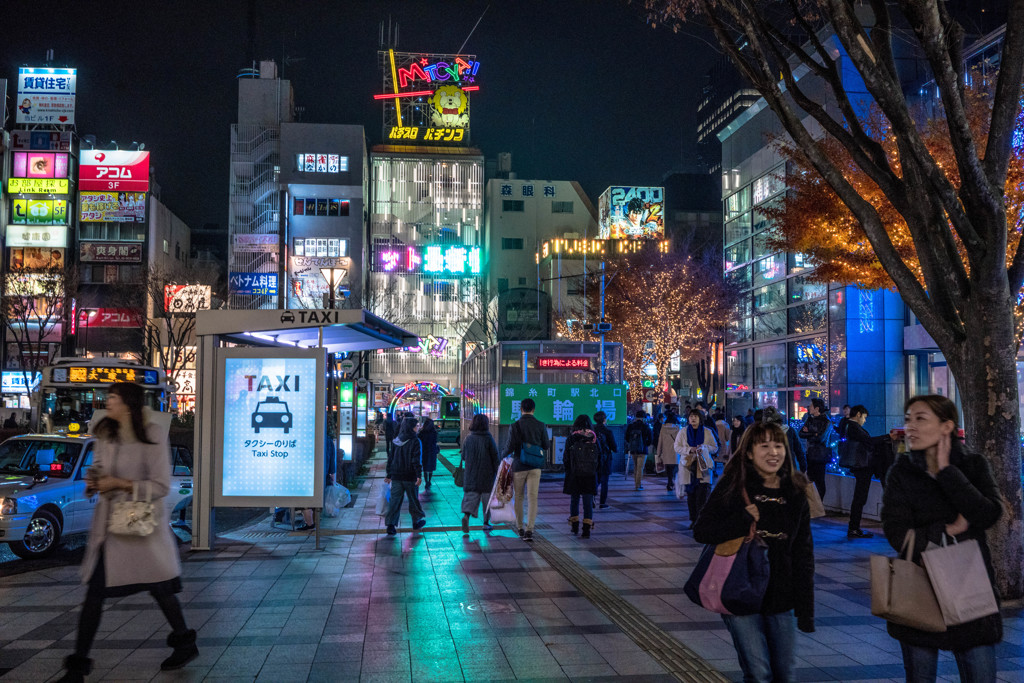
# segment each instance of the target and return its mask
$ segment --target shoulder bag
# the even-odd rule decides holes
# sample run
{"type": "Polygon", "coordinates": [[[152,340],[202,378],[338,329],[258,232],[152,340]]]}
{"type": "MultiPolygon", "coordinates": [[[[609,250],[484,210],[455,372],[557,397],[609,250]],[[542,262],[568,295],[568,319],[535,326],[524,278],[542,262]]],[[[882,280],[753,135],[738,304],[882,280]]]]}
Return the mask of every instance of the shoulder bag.
{"type": "MultiPolygon", "coordinates": [[[[151,489],[148,479],[145,483],[146,491],[145,500],[138,500],[137,494],[138,484],[133,485],[133,491],[130,498],[123,497],[113,502],[107,526],[108,532],[114,535],[133,536],[149,536],[156,527],[155,509],[151,499],[151,489]]],[[[115,445],[115,456],[119,455],[119,445],[115,445]]],[[[115,468],[109,468],[112,473],[115,468]]]]}
{"type": "Polygon", "coordinates": [[[926,570],[911,561],[915,544],[915,531],[911,528],[906,534],[899,557],[894,558],[873,554],[870,559],[871,593],[871,613],[894,623],[928,632],[946,632],[946,625],[926,570]]]}
{"type": "Polygon", "coordinates": [[[453,472],[453,477],[455,485],[461,489],[464,485],[464,477],[463,456],[460,451],[460,461],[458,465],[453,472]]]}
{"type": "MultiPolygon", "coordinates": [[[[770,575],[770,569],[766,543],[756,535],[756,522],[752,522],[748,535],[717,544],[707,544],[684,587],[685,594],[696,604],[713,612],[739,616],[756,614],[760,612],[770,575]]],[[[749,497],[744,488],[743,496],[746,505],[750,504],[749,497]]]]}

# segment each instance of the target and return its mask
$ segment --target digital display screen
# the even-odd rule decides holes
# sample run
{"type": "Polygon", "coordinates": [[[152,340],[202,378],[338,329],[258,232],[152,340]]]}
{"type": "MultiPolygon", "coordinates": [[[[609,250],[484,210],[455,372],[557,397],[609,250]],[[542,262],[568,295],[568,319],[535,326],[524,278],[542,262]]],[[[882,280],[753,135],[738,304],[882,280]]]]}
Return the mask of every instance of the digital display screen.
{"type": "MultiPolygon", "coordinates": [[[[101,367],[84,367],[72,366],[67,368],[67,381],[74,383],[104,383],[131,382],[146,385],[158,385],[158,378],[157,371],[131,368],[101,367]]],[[[54,376],[54,381],[61,381],[55,371],[54,376]]]]}
{"type": "Polygon", "coordinates": [[[323,444],[324,434],[317,431],[318,417],[323,408],[317,406],[317,385],[325,378],[317,376],[317,359],[308,357],[229,357],[224,359],[224,401],[222,439],[222,496],[268,497],[279,496],[312,497],[315,493],[317,443],[323,444]]]}
{"type": "Polygon", "coordinates": [[[577,356],[538,356],[536,360],[536,367],[543,369],[575,369],[590,370],[590,358],[577,356]]]}

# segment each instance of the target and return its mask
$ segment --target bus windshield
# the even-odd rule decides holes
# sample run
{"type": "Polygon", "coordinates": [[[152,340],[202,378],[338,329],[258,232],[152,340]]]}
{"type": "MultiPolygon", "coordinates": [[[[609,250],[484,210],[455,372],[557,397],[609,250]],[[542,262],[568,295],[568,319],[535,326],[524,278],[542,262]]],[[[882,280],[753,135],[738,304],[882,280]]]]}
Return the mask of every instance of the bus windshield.
{"type": "Polygon", "coordinates": [[[46,433],[84,433],[96,410],[104,409],[110,385],[122,381],[136,382],[144,389],[145,405],[156,411],[164,411],[167,398],[167,387],[163,372],[155,368],[104,359],[59,359],[54,365],[44,368],[39,390],[39,431],[46,433]]]}
{"type": "MultiPolygon", "coordinates": [[[[49,424],[48,432],[64,432],[71,423],[79,423],[80,430],[84,432],[95,411],[105,407],[108,390],[104,388],[68,388],[45,387],[43,391],[41,411],[44,426],[49,424]]],[[[156,411],[162,410],[164,391],[160,389],[146,388],[145,393],[145,405],[156,411]]]]}

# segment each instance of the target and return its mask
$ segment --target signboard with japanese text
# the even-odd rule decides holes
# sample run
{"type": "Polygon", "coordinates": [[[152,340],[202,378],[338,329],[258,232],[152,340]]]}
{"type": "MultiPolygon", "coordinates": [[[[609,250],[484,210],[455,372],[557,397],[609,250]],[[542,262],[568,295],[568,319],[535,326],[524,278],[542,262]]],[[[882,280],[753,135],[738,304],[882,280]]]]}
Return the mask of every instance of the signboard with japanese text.
{"type": "Polygon", "coordinates": [[[278,273],[256,273],[230,272],[228,281],[231,293],[242,295],[278,295],[278,273]]]}
{"type": "Polygon", "coordinates": [[[240,253],[278,252],[280,244],[280,237],[275,234],[236,234],[234,237],[234,252],[240,253]]]}
{"type": "Polygon", "coordinates": [[[131,328],[140,327],[144,319],[139,310],[122,308],[80,308],[77,313],[77,323],[79,328],[131,328]]]}
{"type": "Polygon", "coordinates": [[[301,153],[297,154],[297,170],[302,172],[333,173],[348,172],[348,157],[343,155],[326,153],[319,153],[301,153]]]}
{"type": "Polygon", "coordinates": [[[67,242],[68,228],[61,226],[45,226],[39,227],[8,225],[6,229],[5,247],[38,247],[67,248],[67,242]]]}
{"type": "Polygon", "coordinates": [[[67,221],[67,200],[36,199],[11,199],[12,206],[11,223],[18,225],[65,225],[67,221]]]}
{"type": "Polygon", "coordinates": [[[68,178],[69,153],[42,151],[15,151],[12,155],[12,176],[19,178],[68,178]]]}
{"type": "Polygon", "coordinates": [[[36,124],[67,125],[75,123],[75,102],[77,71],[72,68],[45,68],[19,67],[16,106],[16,124],[36,124]]]}
{"type": "Polygon", "coordinates": [[[217,350],[217,414],[220,418],[214,469],[214,506],[321,506],[324,482],[325,353],[323,349],[252,349],[226,348],[217,350]]]}
{"type": "Polygon", "coordinates": [[[149,175],[150,155],[149,151],[107,150],[80,150],[79,190],[93,192],[147,192],[149,188],[149,175]]]}
{"type": "Polygon", "coordinates": [[[133,242],[81,242],[79,246],[79,261],[85,263],[141,263],[143,243],[133,242]]]}
{"type": "Polygon", "coordinates": [[[482,271],[482,248],[477,246],[451,245],[413,245],[409,246],[397,245],[377,245],[371,267],[372,272],[405,273],[425,274],[451,277],[456,276],[470,277],[480,275],[482,271]]]}
{"type": "Polygon", "coordinates": [[[176,389],[176,393],[180,395],[191,395],[196,393],[196,370],[178,370],[176,376],[175,380],[176,389]]]}
{"type": "Polygon", "coordinates": [[[626,187],[614,186],[606,189],[599,197],[599,239],[664,239],[664,187],[626,187]]]}
{"type": "Polygon", "coordinates": [[[205,310],[210,308],[211,300],[211,285],[189,285],[169,284],[164,286],[164,311],[171,313],[193,313],[199,310],[205,310]]]}
{"type": "Polygon", "coordinates": [[[589,370],[591,367],[591,356],[544,355],[538,355],[535,359],[535,368],[540,369],[581,370],[589,370]]]}
{"type": "Polygon", "coordinates": [[[17,150],[33,150],[70,151],[72,143],[72,132],[29,130],[13,130],[11,134],[11,148],[17,150]]]}
{"type": "Polygon", "coordinates": [[[503,384],[499,387],[500,395],[500,424],[510,424],[521,417],[521,401],[531,397],[536,403],[535,417],[546,425],[572,425],[576,417],[582,414],[591,415],[598,411],[605,411],[608,425],[625,425],[627,415],[627,387],[621,384],[533,384],[515,385],[503,384]]]}
{"type": "Polygon", "coordinates": [[[408,53],[390,50],[379,52],[381,70],[383,77],[382,92],[373,96],[384,105],[384,138],[395,144],[424,142],[443,144],[468,144],[470,140],[470,93],[481,89],[477,81],[481,65],[474,55],[408,53]]]}
{"type": "Polygon", "coordinates": [[[160,382],[159,371],[152,369],[121,367],[77,366],[56,367],[52,371],[52,382],[59,384],[67,383],[76,384],[110,384],[120,382],[131,382],[146,385],[158,385],[160,382]]]}
{"type": "Polygon", "coordinates": [[[3,370],[2,375],[2,393],[7,394],[13,393],[20,394],[26,394],[31,391],[35,391],[38,386],[40,380],[41,374],[37,372],[36,373],[17,371],[3,370]],[[32,379],[30,388],[26,386],[26,375],[32,379]]]}
{"type": "Polygon", "coordinates": [[[80,221],[85,222],[137,222],[142,223],[146,221],[146,192],[79,192],[79,199],[80,221]]]}
{"type": "Polygon", "coordinates": [[[69,193],[69,181],[65,178],[16,178],[12,177],[8,179],[8,192],[11,194],[42,194],[65,195],[69,193]]]}

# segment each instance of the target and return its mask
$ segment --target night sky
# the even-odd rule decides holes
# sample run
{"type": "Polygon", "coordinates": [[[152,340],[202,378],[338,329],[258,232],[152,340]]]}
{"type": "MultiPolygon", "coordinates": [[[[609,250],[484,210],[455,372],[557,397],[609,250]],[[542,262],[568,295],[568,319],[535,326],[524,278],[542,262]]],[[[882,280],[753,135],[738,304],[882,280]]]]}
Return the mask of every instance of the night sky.
{"type": "MultiPolygon", "coordinates": [[[[513,152],[513,170],[522,178],[578,180],[593,200],[609,184],[655,184],[672,168],[692,161],[695,139],[695,109],[704,75],[718,53],[696,30],[681,35],[647,26],[641,7],[619,0],[404,2],[333,1],[254,2],[254,30],[250,31],[248,2],[81,2],[5,5],[0,77],[8,78],[8,110],[12,109],[18,66],[44,66],[46,49],[54,49],[54,65],[78,68],[76,121],[78,133],[97,135],[97,148],[114,139],[124,148],[134,140],[147,145],[165,203],[192,227],[218,222],[226,231],[230,124],[236,121],[238,71],[257,59],[275,58],[284,78],[291,79],[303,122],[365,125],[369,145],[381,142],[381,105],[371,97],[382,89],[377,64],[381,21],[399,24],[398,51],[456,53],[485,9],[484,17],[462,50],[480,60],[479,92],[473,94],[471,127],[474,144],[490,159],[502,151],[513,152]]],[[[4,127],[13,128],[13,113],[4,127]]]]}

